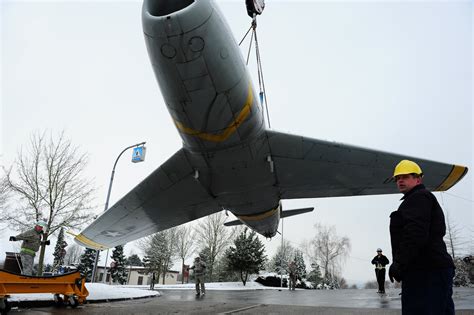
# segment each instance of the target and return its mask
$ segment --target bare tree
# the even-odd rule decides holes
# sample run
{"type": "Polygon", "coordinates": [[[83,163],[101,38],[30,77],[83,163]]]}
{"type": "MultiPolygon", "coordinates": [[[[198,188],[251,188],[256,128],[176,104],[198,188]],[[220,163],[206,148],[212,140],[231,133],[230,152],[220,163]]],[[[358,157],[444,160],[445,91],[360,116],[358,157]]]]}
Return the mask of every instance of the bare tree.
{"type": "Polygon", "coordinates": [[[81,256],[84,250],[84,248],[76,244],[72,244],[72,245],[67,247],[66,252],[66,254],[64,258],[64,263],[67,265],[72,265],[79,264],[81,259],[81,256]]]}
{"type": "Polygon", "coordinates": [[[189,225],[182,225],[177,228],[177,232],[176,236],[177,236],[176,248],[178,255],[182,261],[182,283],[184,283],[184,263],[187,258],[194,252],[193,247],[194,247],[195,239],[194,233],[192,227],[189,225]]]}
{"type": "Polygon", "coordinates": [[[347,257],[350,251],[350,240],[346,237],[339,237],[336,233],[334,226],[324,226],[321,224],[315,224],[316,233],[312,240],[309,241],[306,245],[306,252],[312,261],[318,264],[323,270],[325,279],[333,278],[339,274],[341,266],[347,257]]]}
{"type": "Polygon", "coordinates": [[[226,217],[223,212],[220,212],[206,217],[199,222],[196,228],[196,235],[201,252],[205,250],[208,255],[207,267],[209,271],[209,279],[212,281],[214,267],[218,257],[224,253],[227,247],[231,244],[235,234],[238,229],[225,227],[224,224],[226,217]]]}
{"type": "Polygon", "coordinates": [[[470,228],[469,226],[468,228],[469,234],[469,241],[468,252],[473,253],[474,255],[474,229],[471,224],[470,228]]]}
{"type": "Polygon", "coordinates": [[[277,250],[275,254],[269,262],[268,266],[269,270],[274,271],[279,274],[289,274],[288,266],[290,262],[294,257],[295,252],[295,248],[292,246],[288,240],[283,240],[282,244],[278,246],[277,250]]]}
{"type": "Polygon", "coordinates": [[[0,211],[3,211],[5,205],[8,197],[8,183],[6,179],[6,177],[2,176],[0,179],[0,211]]]}
{"type": "Polygon", "coordinates": [[[173,261],[177,256],[177,228],[172,228],[154,234],[144,238],[140,242],[140,247],[144,250],[145,254],[143,261],[146,268],[151,272],[158,272],[158,277],[157,281],[159,281],[159,274],[161,273],[163,277],[161,282],[165,285],[166,274],[173,261]]]}
{"type": "Polygon", "coordinates": [[[169,269],[173,264],[173,262],[177,256],[176,252],[177,244],[177,230],[176,228],[172,228],[159,233],[163,233],[168,241],[167,245],[168,245],[165,249],[165,251],[166,255],[164,256],[163,265],[163,275],[162,284],[165,284],[166,276],[166,274],[169,269]]]}
{"type": "MultiPolygon", "coordinates": [[[[42,220],[46,221],[47,226],[44,230],[43,241],[47,241],[49,236],[62,227],[69,228],[77,228],[89,221],[92,215],[90,206],[93,190],[91,182],[84,178],[83,174],[87,163],[86,154],[80,153],[78,147],[73,146],[71,142],[65,138],[64,133],[60,133],[58,137],[53,138],[51,134],[47,140],[45,134],[32,134],[29,145],[25,151],[21,150],[12,168],[7,172],[6,178],[7,184],[15,199],[17,207],[2,211],[2,218],[8,222],[12,228],[22,231],[31,228],[33,223],[42,220]]],[[[42,275],[45,248],[43,244],[40,251],[38,274],[42,275]]]]}
{"type": "Polygon", "coordinates": [[[445,216],[446,224],[446,233],[444,239],[446,243],[448,251],[449,251],[453,259],[456,259],[461,254],[468,242],[464,240],[460,233],[464,230],[457,225],[454,221],[451,216],[449,211],[446,211],[446,218],[445,216]]]}

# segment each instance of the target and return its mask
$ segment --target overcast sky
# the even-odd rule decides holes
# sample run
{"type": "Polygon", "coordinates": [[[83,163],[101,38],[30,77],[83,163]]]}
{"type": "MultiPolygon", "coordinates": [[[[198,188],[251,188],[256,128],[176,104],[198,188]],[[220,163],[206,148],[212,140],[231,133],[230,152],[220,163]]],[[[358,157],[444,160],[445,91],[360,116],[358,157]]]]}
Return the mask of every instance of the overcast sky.
{"type": "MultiPolygon", "coordinates": [[[[473,205],[472,48],[472,1],[433,2],[423,1],[322,2],[318,1],[267,1],[267,7],[258,20],[258,32],[272,128],[281,131],[438,161],[469,166],[471,170],[462,181],[446,193],[437,194],[439,201],[463,231],[466,240],[474,225],[473,205]]],[[[56,133],[64,130],[73,143],[89,154],[87,174],[97,185],[97,212],[102,211],[113,163],[122,149],[135,143],[147,141],[146,162],[138,164],[130,163],[131,152],[118,162],[111,198],[112,205],[181,147],[181,140],[164,104],[146,51],[141,24],[141,3],[137,1],[1,1],[1,142],[2,165],[9,166],[34,131],[50,130],[56,133]]],[[[385,195],[282,201],[286,209],[308,206],[316,207],[313,213],[285,219],[283,236],[297,246],[314,235],[313,225],[318,222],[336,227],[338,235],[350,237],[352,250],[343,270],[343,276],[350,281],[375,280],[370,262],[380,246],[391,260],[388,226],[390,213],[398,207],[401,195],[385,195]]],[[[250,25],[243,1],[218,1],[238,42],[250,25]]],[[[0,252],[16,249],[6,241],[11,232],[5,230],[0,233],[0,252]]],[[[270,256],[281,241],[279,234],[271,241],[264,240],[270,256]]],[[[250,68],[254,84],[258,88],[257,74],[253,63],[250,68]]],[[[140,252],[128,244],[127,251],[140,252]]],[[[241,48],[246,56],[247,42],[241,48]]]]}

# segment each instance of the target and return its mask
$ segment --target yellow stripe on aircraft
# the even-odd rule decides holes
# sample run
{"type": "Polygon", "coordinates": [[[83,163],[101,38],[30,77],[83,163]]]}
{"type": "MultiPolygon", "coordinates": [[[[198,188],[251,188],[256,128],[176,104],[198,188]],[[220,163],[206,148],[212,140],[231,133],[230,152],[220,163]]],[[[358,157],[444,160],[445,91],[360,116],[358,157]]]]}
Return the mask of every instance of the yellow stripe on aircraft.
{"type": "Polygon", "coordinates": [[[83,235],[81,234],[80,234],[76,236],[76,239],[82,243],[95,249],[99,249],[104,250],[102,249],[107,249],[110,248],[106,246],[95,242],[89,239],[83,235]]]}
{"type": "Polygon", "coordinates": [[[279,207],[276,208],[271,210],[270,210],[261,214],[248,216],[243,215],[241,216],[236,216],[240,219],[244,221],[257,221],[262,220],[269,217],[273,216],[279,209],[279,207]]]}
{"type": "Polygon", "coordinates": [[[220,142],[224,141],[237,130],[237,129],[245,120],[249,116],[251,107],[253,103],[253,94],[251,86],[249,86],[247,99],[242,109],[237,117],[225,128],[223,132],[219,134],[215,134],[207,133],[195,130],[191,128],[185,126],[181,123],[175,120],[174,121],[177,128],[182,132],[189,135],[196,136],[204,140],[215,142],[220,142]]]}
{"type": "Polygon", "coordinates": [[[454,165],[450,173],[447,177],[441,184],[441,185],[436,188],[435,191],[445,191],[452,187],[455,184],[464,176],[467,171],[467,167],[462,166],[454,165]]]}

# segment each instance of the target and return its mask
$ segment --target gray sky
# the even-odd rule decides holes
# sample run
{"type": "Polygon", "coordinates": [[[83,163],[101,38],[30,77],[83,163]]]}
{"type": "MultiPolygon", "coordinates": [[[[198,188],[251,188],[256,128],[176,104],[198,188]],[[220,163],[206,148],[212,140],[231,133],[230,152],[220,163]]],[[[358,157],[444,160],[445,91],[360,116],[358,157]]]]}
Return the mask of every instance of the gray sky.
{"type": "MultiPolygon", "coordinates": [[[[272,127],[276,130],[444,162],[473,167],[472,90],[472,1],[433,2],[391,1],[379,2],[267,1],[267,7],[258,20],[258,31],[272,127]]],[[[33,132],[48,129],[56,133],[64,129],[72,142],[90,155],[88,174],[97,184],[97,209],[102,212],[113,162],[122,149],[137,142],[148,141],[146,163],[130,164],[131,152],[118,163],[111,199],[112,205],[181,147],[181,141],[164,104],[147,55],[141,27],[141,3],[137,1],[1,1],[1,145],[2,163],[8,166],[33,132]]],[[[388,226],[390,213],[398,207],[400,195],[387,195],[283,201],[284,208],[315,206],[314,213],[286,219],[284,225],[284,235],[295,247],[313,236],[313,225],[317,222],[336,226],[337,233],[351,238],[352,250],[342,273],[349,282],[375,280],[370,261],[380,246],[391,260],[388,226]]],[[[472,170],[450,191],[437,196],[443,207],[464,230],[466,239],[474,227],[472,170]]],[[[238,42],[250,26],[243,1],[218,1],[238,42]]],[[[0,233],[0,253],[14,248],[6,241],[9,231],[0,233]]],[[[271,255],[282,240],[279,236],[270,241],[264,241],[271,255]]],[[[259,88],[254,63],[250,67],[254,85],[259,88]]],[[[242,49],[246,56],[247,40],[242,49]]]]}

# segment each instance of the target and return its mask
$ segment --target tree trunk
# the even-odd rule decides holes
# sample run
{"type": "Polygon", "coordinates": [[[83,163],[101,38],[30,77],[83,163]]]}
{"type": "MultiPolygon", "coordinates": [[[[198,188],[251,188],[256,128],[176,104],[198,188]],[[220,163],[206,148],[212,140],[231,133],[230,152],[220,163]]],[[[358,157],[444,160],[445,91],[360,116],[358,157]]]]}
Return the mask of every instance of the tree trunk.
{"type": "Polygon", "coordinates": [[[182,259],[182,284],[184,284],[184,259],[182,259]]]}
{"type": "Polygon", "coordinates": [[[162,284],[165,285],[166,277],[166,273],[168,268],[167,265],[163,265],[163,269],[162,274],[163,275],[162,284]]]}
{"type": "MultiPolygon", "coordinates": [[[[43,272],[43,266],[45,251],[46,246],[43,242],[40,248],[40,254],[38,263],[38,267],[37,276],[42,276],[43,272]]],[[[44,233],[42,237],[42,241],[46,241],[48,236],[48,233],[44,233]]]]}
{"type": "Polygon", "coordinates": [[[248,278],[248,272],[241,271],[240,273],[241,275],[241,279],[243,283],[244,287],[246,284],[246,282],[248,278]],[[245,273],[245,278],[244,276],[245,273]]]}

